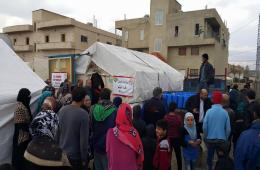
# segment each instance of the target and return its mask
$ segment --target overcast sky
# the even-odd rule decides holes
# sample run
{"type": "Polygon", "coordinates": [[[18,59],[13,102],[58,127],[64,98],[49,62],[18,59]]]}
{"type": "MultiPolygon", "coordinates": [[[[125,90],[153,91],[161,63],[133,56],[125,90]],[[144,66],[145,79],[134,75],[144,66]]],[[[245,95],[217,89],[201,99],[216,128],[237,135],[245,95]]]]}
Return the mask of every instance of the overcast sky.
{"type": "MultiPolygon", "coordinates": [[[[0,32],[3,27],[20,24],[31,24],[31,11],[39,9],[44,9],[59,13],[75,19],[84,23],[93,21],[94,14],[98,22],[98,27],[111,32],[114,32],[114,28],[115,20],[120,20],[124,18],[124,13],[129,18],[143,17],[145,14],[149,14],[150,6],[150,0],[66,0],[68,1],[60,0],[0,0],[0,32]]],[[[257,33],[258,21],[260,9],[260,0],[178,0],[182,5],[183,12],[193,10],[204,9],[206,5],[210,8],[216,8],[223,20],[226,20],[231,34],[229,50],[230,52],[229,62],[244,65],[249,65],[251,69],[255,67],[257,33]]]]}

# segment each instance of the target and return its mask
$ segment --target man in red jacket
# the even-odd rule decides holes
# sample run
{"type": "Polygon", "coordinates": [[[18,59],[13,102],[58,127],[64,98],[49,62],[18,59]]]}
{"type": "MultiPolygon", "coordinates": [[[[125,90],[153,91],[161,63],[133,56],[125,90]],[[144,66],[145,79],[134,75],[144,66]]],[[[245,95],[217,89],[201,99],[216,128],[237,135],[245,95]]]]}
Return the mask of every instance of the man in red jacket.
{"type": "Polygon", "coordinates": [[[169,112],[164,118],[168,125],[168,137],[170,142],[171,148],[172,149],[174,149],[177,161],[178,169],[178,170],[182,170],[182,160],[180,140],[181,136],[180,134],[180,130],[182,126],[182,121],[180,116],[175,113],[176,107],[177,109],[177,105],[175,102],[171,102],[169,106],[169,112]]]}

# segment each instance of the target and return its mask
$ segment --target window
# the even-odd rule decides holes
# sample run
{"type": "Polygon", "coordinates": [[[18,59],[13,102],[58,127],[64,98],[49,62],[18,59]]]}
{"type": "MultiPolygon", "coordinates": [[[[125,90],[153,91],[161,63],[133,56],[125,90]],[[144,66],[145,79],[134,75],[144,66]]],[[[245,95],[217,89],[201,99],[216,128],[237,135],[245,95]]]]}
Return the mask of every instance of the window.
{"type": "Polygon", "coordinates": [[[107,44],[112,45],[112,42],[106,42],[107,44]]]}
{"type": "Polygon", "coordinates": [[[156,10],[155,17],[155,25],[163,25],[164,15],[163,10],[158,10],[157,12],[156,10]]]}
{"type": "Polygon", "coordinates": [[[33,28],[36,33],[36,23],[34,21],[33,26],[33,28]]]}
{"type": "Polygon", "coordinates": [[[128,41],[128,31],[125,31],[124,38],[125,41],[128,41]]]}
{"type": "Polygon", "coordinates": [[[197,24],[195,26],[195,35],[199,35],[200,33],[200,26],[201,25],[197,24]]]}
{"type": "Polygon", "coordinates": [[[61,42],[65,42],[66,36],[65,38],[65,34],[61,34],[61,42]]]}
{"type": "Polygon", "coordinates": [[[181,56],[186,55],[186,47],[180,47],[179,50],[179,55],[183,55],[181,56]]]}
{"type": "Polygon", "coordinates": [[[160,52],[162,47],[162,39],[155,39],[154,47],[154,51],[156,51],[160,52]]]}
{"type": "Polygon", "coordinates": [[[37,52],[36,43],[34,43],[34,52],[37,52]]]}
{"type": "Polygon", "coordinates": [[[45,36],[45,42],[48,43],[49,41],[49,36],[47,36],[49,35],[45,36]]]}
{"type": "Polygon", "coordinates": [[[87,43],[88,41],[88,37],[86,36],[81,35],[81,42],[83,42],[87,43]]]}
{"type": "Polygon", "coordinates": [[[16,45],[17,39],[15,37],[13,40],[13,45],[16,45]]]}
{"type": "Polygon", "coordinates": [[[140,30],[140,39],[141,41],[144,40],[144,30],[140,30]]]}
{"type": "Polygon", "coordinates": [[[175,26],[175,31],[174,36],[177,37],[178,37],[179,29],[179,27],[177,26],[175,26]]]}
{"type": "Polygon", "coordinates": [[[199,47],[191,47],[191,55],[199,55],[199,47]]]}
{"type": "Polygon", "coordinates": [[[30,41],[29,37],[27,37],[26,40],[26,45],[29,45],[30,41]]]}
{"type": "Polygon", "coordinates": [[[190,76],[198,76],[198,74],[199,70],[197,69],[190,69],[190,76]]]}

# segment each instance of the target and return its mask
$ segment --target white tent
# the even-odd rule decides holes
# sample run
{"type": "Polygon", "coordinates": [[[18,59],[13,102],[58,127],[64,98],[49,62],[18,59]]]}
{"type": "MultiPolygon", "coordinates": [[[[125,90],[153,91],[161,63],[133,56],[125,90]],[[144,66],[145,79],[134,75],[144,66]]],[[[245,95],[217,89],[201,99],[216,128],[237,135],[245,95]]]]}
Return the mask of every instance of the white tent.
{"type": "Polygon", "coordinates": [[[16,99],[18,92],[21,88],[28,88],[32,93],[32,103],[37,99],[45,85],[45,83],[24,63],[22,59],[20,59],[4,41],[0,39],[0,73],[0,117],[0,164],[7,163],[11,163],[12,143],[13,134],[14,128],[13,120],[15,104],[16,104],[16,99]]]}
{"type": "MultiPolygon", "coordinates": [[[[83,52],[81,58],[80,56],[76,62],[76,74],[87,75],[92,72],[91,68],[94,63],[100,70],[102,70],[110,76],[115,76],[134,77],[134,86],[133,95],[129,102],[140,102],[146,100],[152,96],[152,92],[154,88],[159,86],[165,91],[179,91],[183,89],[183,84],[184,76],[173,68],[156,57],[152,55],[135,51],[120,47],[101,43],[95,43],[89,48],[83,52]]],[[[112,88],[111,82],[112,81],[108,81],[110,85],[106,85],[112,88]]]]}

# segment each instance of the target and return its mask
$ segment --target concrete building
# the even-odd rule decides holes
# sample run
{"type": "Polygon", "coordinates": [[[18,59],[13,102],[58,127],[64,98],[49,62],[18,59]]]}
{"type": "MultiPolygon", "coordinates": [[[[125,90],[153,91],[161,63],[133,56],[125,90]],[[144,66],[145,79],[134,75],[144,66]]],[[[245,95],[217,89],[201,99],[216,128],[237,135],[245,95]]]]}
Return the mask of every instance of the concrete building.
{"type": "Polygon", "coordinates": [[[171,66],[187,75],[188,74],[194,76],[198,75],[201,62],[201,55],[204,53],[208,53],[210,57],[210,61],[213,65],[215,67],[216,75],[225,75],[225,70],[228,66],[228,55],[229,31],[216,10],[217,9],[207,9],[195,11],[183,12],[182,7],[176,0],[151,0],[150,9],[150,15],[146,15],[142,18],[115,21],[116,29],[122,31],[122,46],[128,48],[148,53],[156,52],[160,52],[171,66]]]}
{"type": "Polygon", "coordinates": [[[32,25],[19,25],[2,28],[4,33],[8,34],[12,41],[15,51],[23,60],[29,64],[32,68],[41,78],[45,79],[49,77],[49,71],[48,56],[52,55],[69,54],[78,54],[87,48],[95,42],[98,41],[105,43],[116,45],[120,45],[120,38],[114,34],[97,28],[90,23],[86,24],[79,22],[74,19],[51,12],[43,9],[40,9],[32,12],[32,25]]]}

